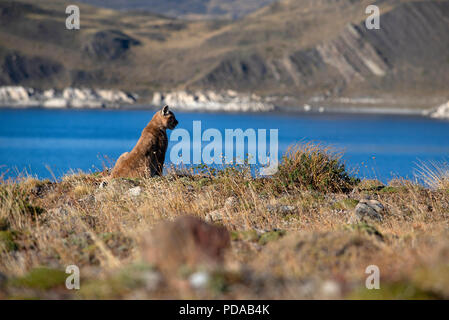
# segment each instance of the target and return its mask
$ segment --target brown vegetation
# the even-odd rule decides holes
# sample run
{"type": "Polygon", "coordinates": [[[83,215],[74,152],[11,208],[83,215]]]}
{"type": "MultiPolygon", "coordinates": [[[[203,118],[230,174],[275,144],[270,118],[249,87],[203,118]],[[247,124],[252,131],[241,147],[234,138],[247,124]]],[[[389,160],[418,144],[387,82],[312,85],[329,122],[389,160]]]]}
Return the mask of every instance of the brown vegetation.
{"type": "MultiPolygon", "coordinates": [[[[407,181],[393,181],[390,185],[353,181],[356,185],[347,192],[327,191],[319,183],[320,189],[305,188],[299,179],[285,185],[282,180],[290,166],[282,166],[279,175],[271,178],[254,178],[244,169],[229,168],[212,174],[205,171],[182,175],[172,171],[163,176],[145,179],[114,179],[105,187],[101,174],[80,174],[64,176],[59,182],[26,178],[19,181],[4,181],[0,186],[0,298],[288,298],[449,298],[449,247],[448,243],[449,191],[446,187],[430,189],[407,181]],[[171,243],[178,248],[171,250],[166,243],[153,242],[154,248],[165,252],[158,258],[174,262],[167,270],[161,270],[161,260],[151,263],[145,257],[148,252],[140,249],[148,239],[148,232],[163,240],[169,227],[160,223],[188,215],[204,220],[211,211],[218,209],[221,215],[214,222],[226,228],[232,241],[222,261],[211,268],[179,258],[180,253],[189,254],[183,248],[185,241],[171,243]],[[385,208],[382,221],[353,224],[349,223],[359,200],[367,198],[378,200],[385,208]],[[81,269],[81,291],[70,291],[64,288],[64,269],[74,263],[81,269]],[[381,270],[381,290],[365,289],[366,266],[376,264],[381,270]]],[[[178,229],[197,234],[188,222],[178,229]]],[[[286,158],[296,162],[297,153],[286,158]]],[[[196,250],[204,247],[204,241],[200,240],[196,250]]],[[[316,150],[302,147],[297,150],[316,150]]]]}

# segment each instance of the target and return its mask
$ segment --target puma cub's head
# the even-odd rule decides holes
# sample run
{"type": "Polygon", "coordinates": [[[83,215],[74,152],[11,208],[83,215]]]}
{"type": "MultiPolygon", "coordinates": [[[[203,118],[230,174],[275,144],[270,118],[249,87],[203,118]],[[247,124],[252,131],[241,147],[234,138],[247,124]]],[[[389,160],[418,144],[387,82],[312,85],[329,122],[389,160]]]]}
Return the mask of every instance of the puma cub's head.
{"type": "Polygon", "coordinates": [[[173,112],[169,110],[169,105],[165,105],[155,116],[155,117],[159,118],[161,125],[165,128],[172,130],[176,127],[178,123],[173,112]]]}

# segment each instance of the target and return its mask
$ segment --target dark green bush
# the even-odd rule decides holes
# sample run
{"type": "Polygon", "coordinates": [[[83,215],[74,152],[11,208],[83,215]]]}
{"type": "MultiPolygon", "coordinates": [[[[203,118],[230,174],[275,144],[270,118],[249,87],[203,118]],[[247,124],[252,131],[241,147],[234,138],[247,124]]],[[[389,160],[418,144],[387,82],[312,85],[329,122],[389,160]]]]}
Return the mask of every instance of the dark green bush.
{"type": "Polygon", "coordinates": [[[318,191],[323,192],[346,192],[350,190],[358,183],[358,179],[353,177],[348,173],[344,164],[341,160],[341,153],[337,153],[328,147],[324,147],[310,143],[305,144],[298,144],[290,147],[283,157],[278,169],[276,176],[284,187],[297,187],[301,189],[318,191]]]}

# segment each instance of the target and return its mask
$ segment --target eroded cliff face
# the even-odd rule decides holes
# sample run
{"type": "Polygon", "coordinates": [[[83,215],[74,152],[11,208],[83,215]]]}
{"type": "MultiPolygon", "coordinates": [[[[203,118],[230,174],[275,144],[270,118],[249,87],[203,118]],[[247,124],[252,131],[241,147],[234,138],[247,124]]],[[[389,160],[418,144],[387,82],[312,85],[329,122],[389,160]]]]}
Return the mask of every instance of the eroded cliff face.
{"type": "Polygon", "coordinates": [[[66,88],[62,90],[49,89],[43,91],[32,88],[28,88],[20,86],[5,86],[0,88],[0,107],[14,107],[19,108],[34,107],[57,108],[116,108],[125,105],[133,104],[138,98],[137,94],[128,93],[117,90],[97,89],[75,88],[66,88]]]}
{"type": "Polygon", "coordinates": [[[236,89],[241,88],[256,89],[263,86],[269,89],[279,85],[289,91],[298,90],[305,93],[329,88],[328,94],[336,95],[357,91],[396,91],[413,94],[415,90],[422,91],[440,91],[448,89],[449,73],[449,2],[424,1],[422,2],[399,3],[392,7],[385,7],[380,20],[382,27],[378,30],[368,30],[365,25],[365,21],[347,24],[337,36],[327,41],[323,41],[312,47],[285,53],[281,57],[269,58],[256,54],[244,57],[232,56],[219,63],[219,65],[197,83],[204,86],[209,85],[218,87],[223,83],[236,89]]]}

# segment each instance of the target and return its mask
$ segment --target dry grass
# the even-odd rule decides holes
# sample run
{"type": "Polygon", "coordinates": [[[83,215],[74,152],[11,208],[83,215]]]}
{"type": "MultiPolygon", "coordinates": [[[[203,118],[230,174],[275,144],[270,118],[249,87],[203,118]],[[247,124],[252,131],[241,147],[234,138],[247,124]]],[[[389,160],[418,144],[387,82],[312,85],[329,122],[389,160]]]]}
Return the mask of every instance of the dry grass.
{"type": "Polygon", "coordinates": [[[449,163],[445,162],[434,162],[426,163],[422,162],[418,164],[418,174],[421,179],[425,184],[431,188],[436,189],[445,190],[449,190],[449,163]]]}
{"type": "MultiPolygon", "coordinates": [[[[244,169],[223,171],[213,174],[202,173],[182,174],[169,173],[163,177],[133,180],[127,179],[108,180],[100,174],[77,174],[66,176],[59,182],[43,181],[27,178],[16,181],[4,181],[0,186],[0,298],[223,298],[449,298],[449,235],[448,231],[449,197],[447,190],[425,188],[410,182],[395,182],[388,186],[374,188],[361,184],[348,193],[340,192],[339,184],[347,179],[328,180],[324,185],[317,177],[337,177],[326,170],[315,170],[317,176],[309,177],[319,188],[304,188],[303,180],[292,180],[288,187],[282,184],[286,171],[302,165],[298,153],[312,157],[317,168],[328,168],[328,159],[316,147],[306,146],[284,158],[280,175],[272,178],[253,178],[244,169]],[[198,270],[181,267],[167,279],[154,267],[143,262],[140,248],[145,232],[160,227],[159,223],[187,214],[203,218],[211,211],[225,208],[221,224],[231,232],[232,244],[222,266],[209,272],[207,287],[195,288],[190,285],[189,276],[198,270]],[[387,209],[382,223],[353,225],[348,222],[358,201],[367,196],[379,200],[387,209]],[[74,263],[81,269],[81,291],[65,290],[63,270],[74,263]],[[372,264],[379,266],[381,273],[381,290],[372,291],[365,288],[365,268],[372,264]],[[231,196],[237,200],[234,208],[225,207],[225,202],[231,196]],[[139,195],[130,195],[128,190],[137,186],[142,189],[139,195]],[[288,212],[271,208],[288,205],[288,212]],[[103,189],[99,185],[105,180],[109,182],[103,189]]],[[[338,160],[333,167],[340,168],[338,160]]]]}

